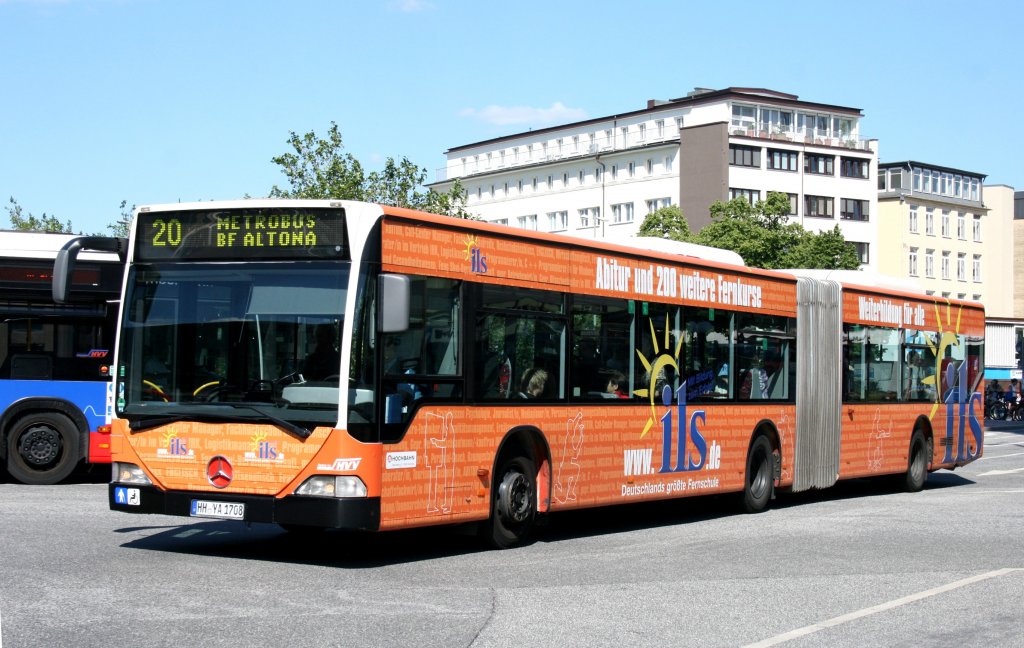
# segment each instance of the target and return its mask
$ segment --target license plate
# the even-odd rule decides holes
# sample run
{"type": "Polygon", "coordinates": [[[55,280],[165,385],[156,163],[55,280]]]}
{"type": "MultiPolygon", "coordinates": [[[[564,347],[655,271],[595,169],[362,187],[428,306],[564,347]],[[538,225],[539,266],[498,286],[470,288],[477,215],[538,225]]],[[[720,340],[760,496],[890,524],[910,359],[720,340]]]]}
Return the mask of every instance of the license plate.
{"type": "Polygon", "coordinates": [[[192,500],[191,505],[191,516],[224,519],[235,519],[240,520],[244,519],[245,504],[241,503],[208,501],[200,500],[192,500]]]}

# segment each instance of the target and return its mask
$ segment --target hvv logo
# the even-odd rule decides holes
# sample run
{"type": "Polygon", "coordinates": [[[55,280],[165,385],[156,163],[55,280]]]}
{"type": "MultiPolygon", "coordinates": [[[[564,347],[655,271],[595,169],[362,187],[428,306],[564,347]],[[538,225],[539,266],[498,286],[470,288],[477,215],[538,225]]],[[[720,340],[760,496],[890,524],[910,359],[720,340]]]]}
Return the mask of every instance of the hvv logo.
{"type": "Polygon", "coordinates": [[[946,437],[944,463],[953,461],[954,420],[958,428],[956,432],[957,447],[956,461],[973,460],[980,456],[983,443],[983,432],[973,407],[977,401],[978,408],[983,408],[981,394],[977,392],[968,393],[967,362],[961,362],[958,368],[951,364],[946,367],[945,383],[953,385],[944,396],[943,402],[946,406],[946,437]],[[965,452],[965,425],[969,427],[975,443],[975,453],[965,452]]]}

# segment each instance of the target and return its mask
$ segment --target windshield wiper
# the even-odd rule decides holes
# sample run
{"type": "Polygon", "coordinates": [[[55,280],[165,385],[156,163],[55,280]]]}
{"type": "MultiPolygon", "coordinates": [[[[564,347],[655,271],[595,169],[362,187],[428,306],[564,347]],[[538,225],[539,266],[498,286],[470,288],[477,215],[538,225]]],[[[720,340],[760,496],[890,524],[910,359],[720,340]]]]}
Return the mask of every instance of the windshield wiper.
{"type": "Polygon", "coordinates": [[[312,431],[296,424],[290,422],[252,406],[248,405],[233,403],[229,403],[231,407],[237,409],[245,409],[257,413],[261,419],[267,421],[304,440],[311,436],[312,431]]]}
{"type": "Polygon", "coordinates": [[[176,422],[187,420],[190,418],[182,415],[168,415],[164,416],[155,416],[147,418],[134,420],[129,420],[129,429],[134,432],[138,432],[176,422]]]}
{"type": "Polygon", "coordinates": [[[231,408],[249,410],[258,414],[259,418],[235,416],[224,414],[203,412],[186,415],[171,415],[155,416],[129,421],[129,429],[134,432],[138,432],[181,421],[218,422],[231,422],[259,420],[269,422],[303,440],[307,439],[311,436],[312,431],[303,427],[267,413],[252,406],[240,404],[230,404],[231,408]]]}

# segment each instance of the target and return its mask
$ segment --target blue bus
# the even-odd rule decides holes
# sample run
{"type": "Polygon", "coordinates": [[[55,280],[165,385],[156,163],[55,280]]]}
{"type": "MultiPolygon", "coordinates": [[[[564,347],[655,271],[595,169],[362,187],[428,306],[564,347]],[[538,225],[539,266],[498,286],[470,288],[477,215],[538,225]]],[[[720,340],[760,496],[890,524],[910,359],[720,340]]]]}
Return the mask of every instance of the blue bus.
{"type": "Polygon", "coordinates": [[[69,303],[58,305],[52,298],[53,263],[58,250],[75,237],[61,234],[0,231],[0,464],[14,480],[27,484],[54,484],[68,477],[81,462],[110,463],[109,435],[98,429],[109,421],[108,390],[123,266],[117,254],[85,252],[73,275],[69,303]]]}

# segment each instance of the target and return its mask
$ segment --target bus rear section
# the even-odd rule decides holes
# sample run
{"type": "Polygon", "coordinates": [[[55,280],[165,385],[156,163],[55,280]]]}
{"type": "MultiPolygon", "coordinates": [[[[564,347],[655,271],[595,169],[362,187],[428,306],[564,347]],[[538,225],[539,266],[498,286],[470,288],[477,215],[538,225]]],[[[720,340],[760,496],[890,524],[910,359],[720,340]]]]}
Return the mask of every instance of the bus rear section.
{"type": "Polygon", "coordinates": [[[117,310],[123,266],[117,254],[87,253],[71,278],[69,302],[60,305],[54,302],[51,289],[54,261],[59,249],[75,237],[65,235],[0,231],[0,429],[0,458],[13,478],[25,484],[52,484],[67,478],[79,463],[110,463],[109,438],[101,428],[110,419],[107,407],[117,310]]]}

